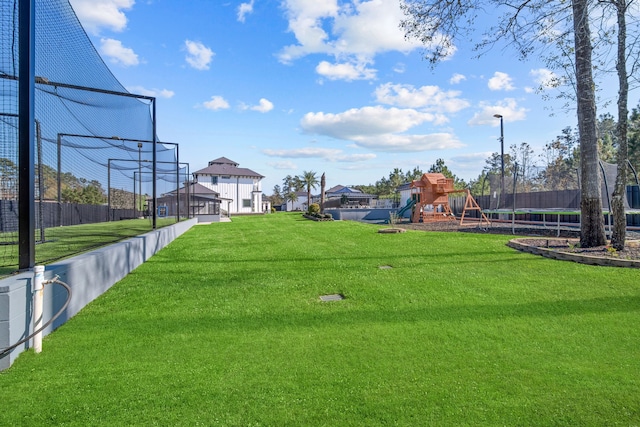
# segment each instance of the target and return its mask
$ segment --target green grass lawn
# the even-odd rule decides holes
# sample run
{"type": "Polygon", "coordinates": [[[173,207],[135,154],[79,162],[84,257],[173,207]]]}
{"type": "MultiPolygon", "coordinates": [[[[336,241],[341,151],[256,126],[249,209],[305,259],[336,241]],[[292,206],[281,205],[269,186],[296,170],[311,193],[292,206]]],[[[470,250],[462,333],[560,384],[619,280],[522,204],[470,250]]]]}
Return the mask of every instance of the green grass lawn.
{"type": "MultiPolygon", "coordinates": [[[[58,227],[45,228],[45,242],[36,244],[35,255],[37,264],[46,264],[76,255],[132,237],[152,231],[152,224],[151,219],[132,219],[126,220],[58,227]]],[[[0,233],[0,277],[10,275],[18,269],[18,254],[17,233],[0,233]]],[[[175,218],[158,218],[156,224],[157,228],[175,224],[175,218]]],[[[40,240],[41,236],[37,230],[36,241],[40,240]]]]}
{"type": "MultiPolygon", "coordinates": [[[[44,340],[44,353],[25,352],[0,378],[0,425],[109,425],[331,426],[418,425],[589,426],[640,424],[640,274],[638,270],[589,266],[552,260],[518,252],[505,246],[508,236],[461,233],[428,233],[378,234],[376,226],[350,222],[311,222],[294,213],[235,218],[233,222],[193,227],[44,340]],[[319,295],[343,293],[345,301],[320,302],[319,295]]],[[[91,286],[91,278],[72,285],[91,286]]]]}

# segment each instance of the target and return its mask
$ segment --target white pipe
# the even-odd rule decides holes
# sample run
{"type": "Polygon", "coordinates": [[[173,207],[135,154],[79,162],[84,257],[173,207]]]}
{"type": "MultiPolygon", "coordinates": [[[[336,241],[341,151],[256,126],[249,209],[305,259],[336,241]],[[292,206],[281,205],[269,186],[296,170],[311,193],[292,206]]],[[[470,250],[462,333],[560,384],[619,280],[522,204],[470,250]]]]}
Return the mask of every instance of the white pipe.
{"type": "MultiPolygon", "coordinates": [[[[34,267],[34,295],[33,297],[34,311],[33,315],[34,331],[39,329],[43,323],[43,307],[44,285],[44,274],[45,266],[39,265],[34,267]]],[[[33,345],[35,353],[40,353],[42,350],[42,331],[33,336],[33,345]]]]}

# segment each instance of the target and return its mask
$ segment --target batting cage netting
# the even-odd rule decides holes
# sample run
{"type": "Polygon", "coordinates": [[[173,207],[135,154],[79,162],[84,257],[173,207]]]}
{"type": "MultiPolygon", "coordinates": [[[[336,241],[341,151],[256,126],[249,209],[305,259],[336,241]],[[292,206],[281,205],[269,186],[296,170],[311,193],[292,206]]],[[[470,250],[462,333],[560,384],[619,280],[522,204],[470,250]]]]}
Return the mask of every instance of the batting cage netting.
{"type": "MultiPolygon", "coordinates": [[[[188,165],[179,162],[178,143],[159,142],[154,136],[154,98],[129,93],[113,75],[92,44],[67,0],[35,0],[35,130],[34,151],[35,155],[36,259],[41,263],[65,257],[84,249],[72,237],[85,227],[89,244],[92,238],[96,247],[152,229],[151,213],[160,208],[153,205],[152,191],[154,175],[157,195],[176,194],[181,185],[188,180],[188,165]],[[155,175],[153,161],[154,145],[156,150],[155,175]],[[104,224],[120,220],[117,227],[104,224]]],[[[18,0],[0,0],[0,268],[18,265],[18,151],[19,55],[18,0]]],[[[176,205],[162,211],[174,215],[173,222],[179,219],[180,213],[187,214],[186,201],[175,197],[176,205]]]]}

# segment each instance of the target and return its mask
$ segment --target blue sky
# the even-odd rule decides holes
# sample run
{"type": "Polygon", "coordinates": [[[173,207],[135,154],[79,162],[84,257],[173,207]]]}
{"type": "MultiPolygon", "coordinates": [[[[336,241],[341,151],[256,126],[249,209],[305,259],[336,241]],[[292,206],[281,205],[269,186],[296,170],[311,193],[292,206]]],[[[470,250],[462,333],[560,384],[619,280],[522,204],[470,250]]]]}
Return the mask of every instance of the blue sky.
{"type": "MultiPolygon", "coordinates": [[[[190,163],[191,172],[206,167],[209,160],[225,156],[265,176],[262,190],[267,195],[287,175],[297,175],[309,170],[326,174],[328,185],[372,184],[395,168],[427,170],[440,157],[458,177],[468,180],[478,177],[490,153],[499,151],[499,120],[493,114],[504,115],[505,152],[511,144],[529,143],[537,153],[566,126],[576,126],[575,112],[564,112],[552,101],[546,101],[535,91],[551,74],[539,63],[518,61],[512,51],[498,46],[480,59],[471,59],[470,46],[458,45],[450,58],[433,69],[421,57],[421,45],[406,40],[398,25],[403,16],[397,0],[249,0],[245,1],[183,0],[70,0],[72,6],[100,54],[115,75],[130,92],[157,97],[158,133],[161,140],[180,144],[180,161],[190,163]]],[[[629,106],[637,105],[632,95],[629,106]]]]}

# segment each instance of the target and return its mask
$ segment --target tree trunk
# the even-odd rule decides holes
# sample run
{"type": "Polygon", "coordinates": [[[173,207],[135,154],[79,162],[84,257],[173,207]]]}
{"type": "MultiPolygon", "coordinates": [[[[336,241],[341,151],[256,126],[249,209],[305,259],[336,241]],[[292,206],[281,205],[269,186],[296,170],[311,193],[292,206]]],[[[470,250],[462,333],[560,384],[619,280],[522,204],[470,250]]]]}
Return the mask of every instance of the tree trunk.
{"type": "Polygon", "coordinates": [[[580,243],[582,247],[592,247],[606,244],[601,197],[601,182],[599,172],[599,164],[596,123],[596,108],[593,77],[592,72],[592,50],[588,17],[588,0],[572,0],[575,41],[575,58],[576,68],[578,124],[580,139],[581,171],[581,230],[580,243]]]}
{"type": "Polygon", "coordinates": [[[325,173],[323,173],[321,177],[321,193],[320,198],[321,196],[320,203],[320,213],[324,213],[325,193],[326,182],[325,173]]]}
{"type": "Polygon", "coordinates": [[[626,19],[625,15],[626,7],[626,0],[619,0],[614,2],[617,13],[618,31],[617,62],[616,66],[619,82],[618,105],[618,121],[616,130],[618,141],[617,164],[617,172],[615,186],[611,203],[613,218],[613,232],[611,238],[611,244],[617,250],[623,250],[625,246],[626,232],[626,218],[624,200],[626,190],[627,174],[628,146],[627,132],[628,124],[628,110],[627,106],[628,98],[628,77],[626,67],[626,19]]]}

